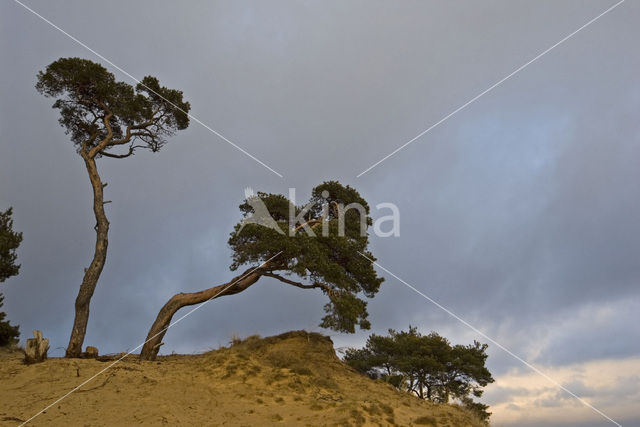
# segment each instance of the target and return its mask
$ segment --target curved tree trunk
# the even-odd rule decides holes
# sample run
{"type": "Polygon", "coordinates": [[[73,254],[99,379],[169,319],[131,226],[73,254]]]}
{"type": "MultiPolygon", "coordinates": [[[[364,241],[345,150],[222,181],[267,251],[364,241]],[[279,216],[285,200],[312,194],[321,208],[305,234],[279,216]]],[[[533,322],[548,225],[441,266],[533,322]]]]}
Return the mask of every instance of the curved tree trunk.
{"type": "Polygon", "coordinates": [[[85,336],[89,314],[90,301],[105,263],[107,253],[109,224],[104,209],[103,188],[106,184],[101,181],[94,158],[87,154],[81,153],[86,165],[93,191],[93,208],[96,220],[96,241],[94,255],[90,265],[85,272],[75,303],[75,317],[72,332],[66,352],[66,357],[81,357],[82,347],[85,336]]]}
{"type": "Polygon", "coordinates": [[[230,295],[240,293],[258,281],[264,272],[264,267],[252,268],[247,270],[241,275],[237,276],[227,283],[198,292],[190,293],[180,293],[173,296],[161,309],[148,334],[140,355],[141,360],[155,360],[162,342],[164,336],[171,323],[172,317],[179,309],[183,307],[197,304],[226,295],[230,295]]]}

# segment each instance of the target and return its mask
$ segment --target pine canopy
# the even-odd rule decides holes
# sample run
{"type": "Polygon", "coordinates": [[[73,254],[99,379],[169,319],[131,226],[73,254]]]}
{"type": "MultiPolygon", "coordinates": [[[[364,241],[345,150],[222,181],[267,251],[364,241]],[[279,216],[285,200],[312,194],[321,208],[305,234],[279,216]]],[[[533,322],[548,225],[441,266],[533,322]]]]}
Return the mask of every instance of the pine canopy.
{"type": "MultiPolygon", "coordinates": [[[[319,288],[330,300],[325,306],[325,314],[320,326],[344,332],[355,332],[356,324],[362,329],[370,329],[364,296],[370,298],[376,295],[384,279],[378,276],[371,261],[375,259],[368,249],[369,238],[366,230],[372,223],[369,213],[369,206],[356,190],[349,186],[344,186],[335,181],[328,181],[314,188],[308,204],[295,206],[284,196],[276,194],[258,193],[257,197],[264,203],[279,230],[259,224],[238,222],[228,242],[233,250],[232,271],[245,264],[263,264],[264,275],[303,288],[319,288]],[[360,212],[356,208],[346,209],[351,204],[358,204],[366,216],[361,221],[360,212]],[[300,223],[292,223],[291,217],[302,217],[300,223]]],[[[248,199],[239,207],[246,219],[255,213],[248,199]]]]}

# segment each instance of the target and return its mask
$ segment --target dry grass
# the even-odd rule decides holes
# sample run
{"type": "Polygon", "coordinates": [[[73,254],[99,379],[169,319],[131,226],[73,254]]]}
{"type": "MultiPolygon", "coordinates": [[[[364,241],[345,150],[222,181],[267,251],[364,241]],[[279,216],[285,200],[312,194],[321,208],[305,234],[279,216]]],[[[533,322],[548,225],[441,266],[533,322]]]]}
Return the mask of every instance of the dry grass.
{"type": "MultiPolygon", "coordinates": [[[[385,425],[481,426],[471,414],[456,406],[432,404],[398,391],[387,384],[372,380],[355,372],[336,357],[331,340],[319,334],[296,331],[269,338],[254,336],[243,339],[235,336],[230,346],[199,355],[175,355],[162,357],[156,362],[141,362],[132,356],[126,359],[34,420],[33,425],[203,425],[335,425],[344,426],[385,425]]],[[[0,425],[15,425],[17,421],[26,419],[86,379],[105,367],[105,363],[95,360],[51,359],[41,364],[27,366],[21,363],[19,353],[11,353],[0,360],[0,425]]]]}

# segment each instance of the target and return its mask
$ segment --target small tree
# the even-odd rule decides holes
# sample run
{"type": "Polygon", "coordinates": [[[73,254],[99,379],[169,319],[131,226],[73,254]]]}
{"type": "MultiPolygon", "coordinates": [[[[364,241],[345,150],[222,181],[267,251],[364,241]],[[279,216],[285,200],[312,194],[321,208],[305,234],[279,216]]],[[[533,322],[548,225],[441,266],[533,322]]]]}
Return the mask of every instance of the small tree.
{"type": "MultiPolygon", "coordinates": [[[[13,229],[12,208],[8,208],[5,212],[0,212],[0,283],[4,282],[8,278],[19,274],[20,265],[16,264],[17,256],[16,250],[22,241],[22,233],[14,232],[13,229]]],[[[10,325],[9,321],[5,321],[6,313],[0,311],[0,346],[2,346],[17,342],[19,335],[19,327],[10,325]]],[[[3,305],[4,297],[0,292],[0,309],[3,305]]]]}
{"type": "Polygon", "coordinates": [[[420,334],[415,327],[409,327],[408,332],[389,330],[389,336],[370,335],[363,349],[348,349],[345,354],[345,361],[355,369],[374,378],[379,378],[389,382],[398,388],[415,394],[419,397],[437,402],[449,402],[451,398],[457,400],[487,422],[490,414],[486,410],[488,406],[473,401],[471,396],[480,397],[483,392],[482,388],[494,380],[485,365],[487,345],[476,341],[471,345],[451,345],[447,339],[434,332],[427,335],[420,334]]]}
{"type": "Polygon", "coordinates": [[[66,353],[66,357],[80,357],[89,315],[89,305],[106,260],[109,224],[104,209],[103,189],[107,184],[103,183],[97,169],[96,160],[102,157],[122,159],[131,156],[139,147],[156,152],[166,143],[166,137],[188,126],[190,104],[184,101],[182,92],[161,86],[155,77],[147,76],[134,87],[126,83],[116,81],[114,76],[101,65],[85,59],[75,58],[62,58],[48,65],[45,71],[38,74],[37,90],[45,96],[57,98],[52,108],[59,109],[61,115],[59,122],[66,130],[84,162],[93,191],[93,209],[96,220],[96,243],[93,258],[84,275],[75,304],[75,320],[66,353]]]}
{"type": "Polygon", "coordinates": [[[147,336],[147,340],[141,352],[141,359],[153,360],[156,356],[164,336],[173,316],[180,308],[223,296],[240,293],[254,284],[262,277],[270,277],[282,283],[304,289],[318,289],[326,295],[329,301],[324,308],[326,313],[320,326],[339,331],[353,333],[357,324],[362,330],[370,327],[366,305],[360,294],[370,298],[376,294],[383,279],[378,277],[371,261],[363,256],[375,259],[368,251],[368,239],[367,228],[372,222],[369,216],[369,206],[354,188],[330,181],[313,188],[310,202],[305,206],[296,206],[283,195],[260,193],[256,196],[249,196],[240,207],[245,219],[237,224],[228,242],[233,252],[232,271],[247,263],[255,265],[229,282],[199,292],[174,295],[161,309],[147,336]],[[258,207],[265,207],[269,214],[267,218],[255,218],[258,207]],[[346,209],[357,206],[362,209],[346,209]]]}

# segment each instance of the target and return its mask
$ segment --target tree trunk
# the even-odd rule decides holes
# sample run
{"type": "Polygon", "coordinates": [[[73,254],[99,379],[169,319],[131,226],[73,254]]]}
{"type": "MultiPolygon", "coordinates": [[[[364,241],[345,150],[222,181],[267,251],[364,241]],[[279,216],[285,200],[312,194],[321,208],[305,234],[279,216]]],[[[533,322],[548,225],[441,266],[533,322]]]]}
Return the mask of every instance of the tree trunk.
{"type": "Polygon", "coordinates": [[[190,293],[180,293],[173,296],[161,309],[148,334],[140,355],[141,360],[155,360],[162,342],[164,336],[171,323],[172,317],[179,309],[183,307],[197,304],[226,295],[230,295],[239,293],[245,290],[259,280],[263,273],[264,266],[256,268],[251,268],[247,270],[227,283],[198,292],[190,293]]]}
{"type": "Polygon", "coordinates": [[[94,255],[90,265],[85,272],[75,303],[75,317],[72,332],[66,352],[66,357],[81,357],[82,349],[88,321],[90,301],[93,295],[99,278],[105,263],[107,253],[109,224],[104,209],[103,188],[104,186],[100,178],[94,158],[85,153],[81,153],[86,166],[93,191],[93,208],[96,220],[95,230],[97,234],[94,255]]]}

